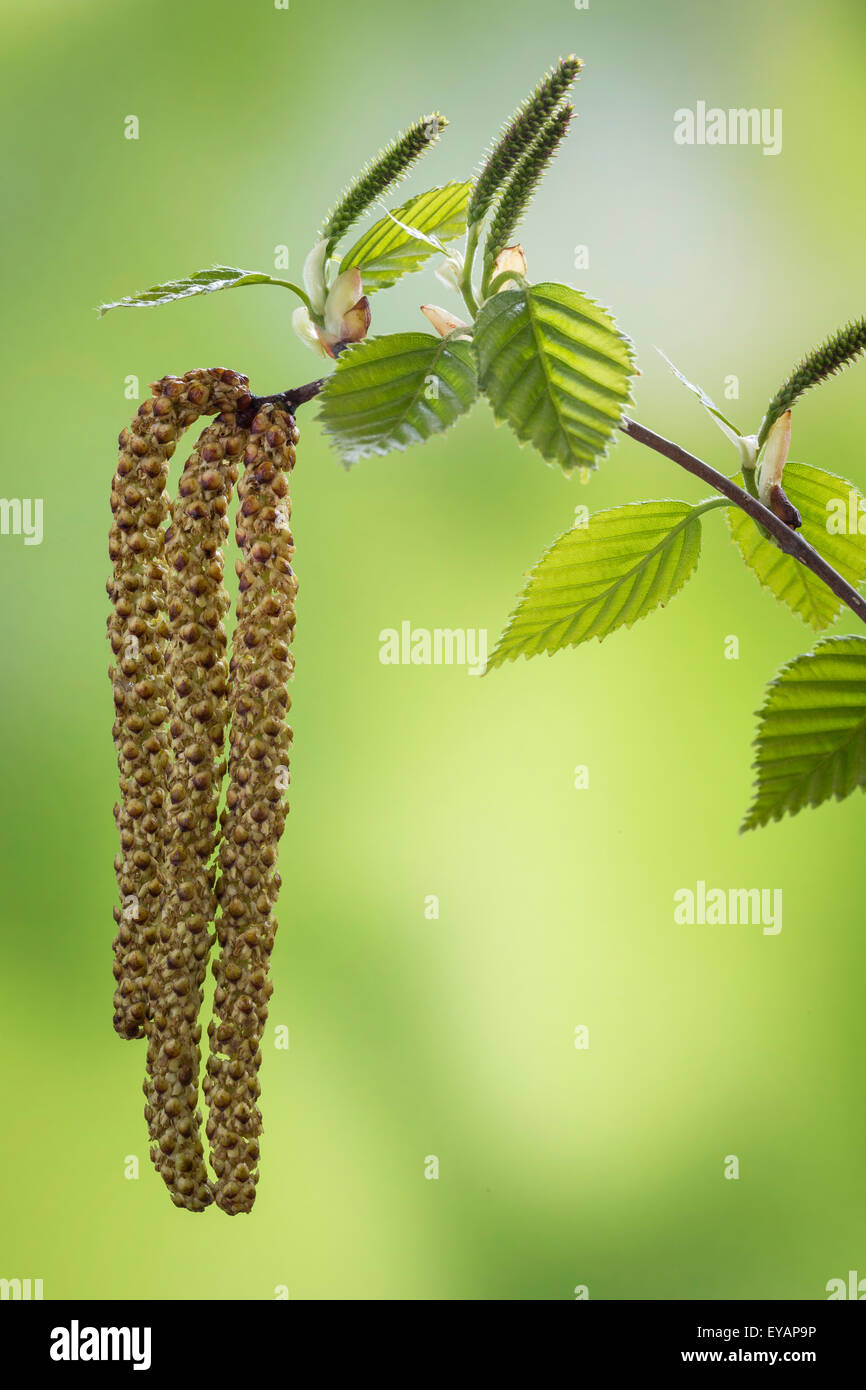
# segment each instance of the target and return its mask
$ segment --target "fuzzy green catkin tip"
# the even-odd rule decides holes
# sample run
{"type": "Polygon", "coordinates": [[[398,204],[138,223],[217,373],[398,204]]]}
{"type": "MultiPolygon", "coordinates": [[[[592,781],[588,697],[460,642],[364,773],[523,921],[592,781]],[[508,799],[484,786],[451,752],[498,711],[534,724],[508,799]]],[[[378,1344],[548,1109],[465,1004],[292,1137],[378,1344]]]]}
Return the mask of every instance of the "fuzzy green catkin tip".
{"type": "Polygon", "coordinates": [[[418,118],[404,133],[399,135],[372,161],[366,165],[345,191],[325,222],[320,236],[333,247],[379,196],[405,177],[412,165],[436,141],[448,122],[438,111],[418,118]]]}
{"type": "Polygon", "coordinates": [[[496,194],[517,163],[528,151],[556,110],[560,101],[580,74],[583,66],[582,60],[572,54],[557,63],[542,79],[531,94],[523,102],[500,134],[477,178],[467,213],[467,220],[470,225],[480,222],[486,214],[496,194]]]}
{"type": "Polygon", "coordinates": [[[567,103],[546,122],[535,141],[526,152],[514,170],[502,194],[491,224],[485,251],[485,266],[488,272],[499,253],[508,245],[557,149],[565,137],[573,114],[573,108],[567,103]]]}
{"type": "Polygon", "coordinates": [[[861,317],[846,324],[800,361],[790,376],[780,388],[770,403],[758,437],[759,444],[763,445],[776,421],[791,408],[806,390],[836,374],[853,361],[866,349],[866,318],[861,317]]]}

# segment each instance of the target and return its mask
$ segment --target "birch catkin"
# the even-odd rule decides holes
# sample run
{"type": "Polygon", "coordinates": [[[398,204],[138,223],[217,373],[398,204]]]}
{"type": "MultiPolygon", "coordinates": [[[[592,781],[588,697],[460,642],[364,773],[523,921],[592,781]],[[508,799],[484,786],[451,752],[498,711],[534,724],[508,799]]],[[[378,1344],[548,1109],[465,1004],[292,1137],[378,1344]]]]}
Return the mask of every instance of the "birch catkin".
{"type": "Polygon", "coordinates": [[[286,474],[293,468],[297,435],[293,417],[271,402],[260,408],[251,425],[239,495],[241,502],[237,520],[239,599],[229,681],[231,716],[229,775],[217,891],[221,912],[217,927],[219,953],[213,967],[216,983],[213,1019],[209,1027],[210,1052],[204,1086],[209,1108],[207,1131],[216,1178],[215,1201],[228,1215],[250,1211],[255,1197],[262,1113],[258,1110],[260,1046],[272,986],[266,975],[276,927],[273,912],[281,882],[277,867],[278,843],[284,827],[291,731],[285,720],[290,704],[287,686],[294,664],[289,648],[294,633],[297,584],[291,565],[290,499],[286,474]]]}
{"type": "Polygon", "coordinates": [[[162,527],[169,511],[165,491],[169,462],[181,433],[202,413],[218,411],[246,387],[246,379],[222,368],[188,372],[183,378],[167,377],[152,386],[153,399],[143,402],[129,427],[119,437],[120,455],[110,494],[113,519],[108,546],[114,570],[107,587],[114,608],[108,619],[108,635],[115,661],[110,669],[116,714],[113,731],[118,760],[121,793],[115,811],[121,845],[114,863],[121,902],[113,912],[119,930],[114,943],[114,1027],[123,1038],[142,1037],[147,1013],[147,972],[156,937],[163,884],[161,863],[164,833],[165,778],[168,762],[164,650],[167,633],[163,616],[165,588],[162,527]]]}
{"type": "Polygon", "coordinates": [[[217,842],[217,819],[228,708],[225,618],[229,602],[223,579],[223,546],[228,530],[227,512],[247,436],[233,412],[225,411],[204,430],[184,468],[165,541],[169,638],[167,651],[169,730],[173,754],[165,813],[165,889],[157,945],[149,976],[147,1077],[144,1086],[151,1155],[177,1206],[202,1211],[212,1200],[201,1140],[198,1101],[201,1026],[198,1020],[215,913],[213,853],[217,842]]]}

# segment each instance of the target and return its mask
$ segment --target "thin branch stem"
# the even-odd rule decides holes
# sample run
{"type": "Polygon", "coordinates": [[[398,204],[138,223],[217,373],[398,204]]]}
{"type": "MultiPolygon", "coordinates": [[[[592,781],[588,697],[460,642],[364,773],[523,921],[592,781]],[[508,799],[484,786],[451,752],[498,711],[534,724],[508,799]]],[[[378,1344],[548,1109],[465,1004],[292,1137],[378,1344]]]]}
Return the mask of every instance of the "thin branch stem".
{"type": "Polygon", "coordinates": [[[288,280],[274,278],[267,282],[271,285],[275,285],[287,288],[302,300],[308,311],[312,314],[312,306],[308,295],[302,287],[288,280]]]}
{"type": "Polygon", "coordinates": [[[264,403],[275,403],[294,415],[299,406],[315,398],[323,389],[328,378],[321,378],[282,392],[264,396],[251,396],[248,403],[243,410],[238,413],[238,423],[242,425],[249,424],[264,403]]]}
{"type": "MultiPolygon", "coordinates": [[[[620,426],[621,431],[631,439],[653,450],[711,486],[729,502],[737,506],[776,541],[780,549],[806,567],[866,624],[866,599],[835,570],[805,539],[760,502],[728,477],[678,445],[637,422],[626,418],[620,426]]],[[[272,402],[278,404],[293,414],[299,406],[315,398],[322,390],[328,378],[321,378],[270,396],[252,397],[247,412],[250,420],[263,403],[272,402]]]]}
{"type": "Polygon", "coordinates": [[[292,413],[299,406],[315,398],[323,389],[328,378],[322,378],[271,396],[260,399],[275,402],[282,405],[292,413]]]}
{"type": "Polygon", "coordinates": [[[783,552],[790,555],[817,576],[832,593],[850,608],[862,622],[866,623],[866,599],[835,570],[797,531],[793,530],[769,509],[726,476],[679,446],[637,422],[627,419],[619,426],[622,432],[637,442],[652,449],[710,485],[754,520],[758,525],[771,534],[783,552]]]}

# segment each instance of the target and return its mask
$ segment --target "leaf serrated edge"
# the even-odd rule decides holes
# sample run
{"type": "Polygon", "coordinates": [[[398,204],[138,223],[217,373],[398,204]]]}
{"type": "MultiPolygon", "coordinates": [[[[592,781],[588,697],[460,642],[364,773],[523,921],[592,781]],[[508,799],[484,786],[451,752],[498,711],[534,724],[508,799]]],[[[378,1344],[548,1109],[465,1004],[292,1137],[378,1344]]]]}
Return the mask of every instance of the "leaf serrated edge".
{"type": "MultiPolygon", "coordinates": [[[[340,272],[357,266],[361,270],[363,279],[365,267],[377,265],[375,256],[361,262],[353,258],[358,250],[370,239],[377,228],[383,226],[389,219],[408,235],[408,239],[402,245],[405,250],[415,241],[428,244],[431,249],[427,252],[418,251],[414,253],[418,258],[427,259],[435,253],[447,254],[442,243],[438,243],[436,233],[428,234],[406,224],[399,215],[405,214],[422,198],[434,193],[453,192],[453,207],[446,201],[443,215],[449,222],[459,218],[461,222],[459,229],[447,235],[447,242],[459,239],[465,231],[466,222],[465,213],[471,190],[471,181],[452,180],[445,184],[435,185],[423,193],[406,200],[392,210],[383,207],[383,216],[358,238],[341,259],[340,272]],[[461,198],[456,196],[458,189],[462,192],[461,198]]],[[[371,283],[368,287],[368,293],[389,287],[371,283]]],[[[406,273],[415,273],[423,267],[419,266],[406,273]]]]}
{"type": "MultiPolygon", "coordinates": [[[[726,509],[725,520],[731,544],[735,547],[747,570],[758,583],[760,588],[768,593],[778,602],[783,603],[816,634],[823,632],[837,620],[844,606],[843,602],[840,598],[832,615],[827,621],[819,618],[815,609],[815,620],[807,617],[778,594],[757,572],[749,562],[734,533],[731,517],[736,514],[737,509],[735,503],[729,503],[726,509]]],[[[851,481],[831,471],[801,462],[796,461],[798,466],[831,479],[857,494],[858,498],[866,502],[866,494],[862,493],[859,487],[851,481]]],[[[855,587],[860,588],[866,581],[865,579],[848,579],[855,587]]],[[[808,595],[810,591],[804,579],[803,584],[803,592],[808,595]]],[[[739,480],[742,484],[742,474],[738,474],[739,480]]]]}
{"type": "MultiPolygon", "coordinates": [[[[386,446],[366,445],[355,445],[348,451],[340,448],[338,431],[331,429],[319,410],[316,419],[337,453],[345,468],[369,458],[384,457],[391,453],[404,453],[412,446],[412,442],[395,441],[386,446]]],[[[467,346],[471,346],[466,329],[459,329],[436,342],[437,351],[422,380],[425,386],[431,369],[435,369],[445,349],[458,341],[467,341],[467,346]]],[[[470,352],[472,363],[475,368],[475,380],[476,390],[473,399],[466,408],[444,424],[443,428],[432,433],[429,438],[446,434],[471,410],[479,395],[476,353],[470,352]]],[[[336,381],[338,376],[336,371],[330,376],[321,396],[322,406],[327,402],[330,383],[336,381]]],[[[413,397],[408,410],[416,405],[423,391],[423,384],[413,397]]],[[[346,354],[346,361],[351,363],[351,347],[346,354]]],[[[380,342],[381,338],[363,340],[367,343],[380,342]]],[[[455,358],[466,366],[466,362],[455,353],[455,358]]],[[[433,335],[418,334],[419,338],[433,335]]],[[[385,362],[394,359],[378,359],[385,362]]]]}
{"type": "MultiPolygon", "coordinates": [[[[758,730],[750,746],[757,751],[750,768],[751,774],[759,774],[761,769],[758,753],[762,745],[761,725],[769,709],[773,691],[783,684],[786,676],[804,660],[823,654],[824,650],[836,644],[853,641],[864,644],[864,659],[866,659],[866,638],[855,634],[833,634],[818,640],[811,651],[800,654],[782,665],[766,686],[762,704],[753,714],[760,721],[758,730]]],[[[763,828],[772,823],[780,823],[787,815],[793,819],[806,805],[815,810],[830,800],[840,802],[846,798],[835,793],[817,803],[810,799],[795,811],[786,806],[771,811],[762,819],[755,819],[760,790],[759,777],[753,791],[753,799],[738,829],[739,835],[753,829],[763,828]]],[[[854,790],[866,791],[866,786],[860,786],[854,790]]]]}
{"type": "MultiPolygon", "coordinates": [[[[507,294],[523,294],[536,346],[536,356],[542,356],[538,351],[538,335],[529,306],[529,297],[532,290],[548,285],[553,285],[567,289],[577,294],[588,304],[597,309],[608,318],[609,323],[604,325],[605,330],[618,339],[625,347],[630,369],[624,368],[627,390],[623,399],[619,419],[611,422],[611,431],[599,452],[595,454],[592,460],[577,460],[571,464],[564,464],[555,454],[551,456],[530,438],[521,439],[512,423],[505,414],[500,411],[481,385],[480,374],[480,363],[477,362],[480,389],[490,406],[495,422],[508,425],[520,448],[530,445],[549,467],[558,467],[569,477],[577,468],[587,468],[593,471],[597,470],[599,462],[607,458],[615,439],[616,432],[622,423],[627,409],[635,404],[630,384],[637,371],[637,357],[635,344],[631,337],[621,330],[609,307],[572,285],[562,282],[543,281],[515,291],[502,291],[507,294]]],[[[563,428],[559,409],[554,405],[555,412],[560,431],[566,439],[568,434],[563,428]]],[[[552,398],[552,391],[547,393],[552,398]]]]}
{"type": "MultiPolygon", "coordinates": [[[[500,656],[502,644],[528,593],[536,573],[562,540],[574,531],[575,527],[571,527],[554,539],[527,573],[526,583],[522,589],[488,660],[484,675],[508,662],[516,662],[521,656],[526,661],[542,653],[517,650],[500,656]]],[[[699,540],[703,537],[700,519],[703,513],[724,504],[725,499],[713,498],[695,504],[687,503],[681,499],[661,498],[653,500],[653,504],[672,503],[689,507],[689,511],[650,552],[646,552],[641,563],[647,563],[680,531],[692,524],[698,526],[699,540]]],[[[629,629],[652,614],[659,607],[664,607],[669,600],[678,596],[693,573],[700,558],[698,553],[695,565],[665,600],[661,600],[645,612],[598,636],[597,640],[601,642],[621,628],[629,629]]],[[[632,507],[639,508],[648,505],[647,500],[605,510],[612,512],[622,512],[632,507]]],[[[568,647],[583,645],[584,638],[577,643],[568,643],[544,654],[549,658],[568,647]]],[[[617,581],[613,588],[625,582],[641,565],[637,564],[617,581]]]]}
{"type": "MultiPolygon", "coordinates": [[[[795,616],[800,618],[811,630],[817,634],[823,631],[837,619],[843,606],[841,599],[833,615],[827,623],[819,618],[816,609],[813,617],[808,617],[785,600],[757,571],[749,561],[733,530],[729,517],[726,512],[726,523],[728,527],[728,538],[730,543],[736,550],[747,571],[758,584],[760,589],[768,594],[778,603],[783,603],[795,616]]],[[[738,511],[735,503],[730,503],[728,510],[738,511]]],[[[794,558],[779,550],[780,558],[794,558]]],[[[807,596],[810,591],[804,583],[802,592],[807,596]]]]}

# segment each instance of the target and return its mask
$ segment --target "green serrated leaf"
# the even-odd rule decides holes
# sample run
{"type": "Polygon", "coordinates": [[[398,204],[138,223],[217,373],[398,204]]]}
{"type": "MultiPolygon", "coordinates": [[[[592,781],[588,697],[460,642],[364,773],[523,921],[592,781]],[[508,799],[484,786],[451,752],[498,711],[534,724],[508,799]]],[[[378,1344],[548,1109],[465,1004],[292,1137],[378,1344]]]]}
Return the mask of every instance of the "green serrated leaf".
{"type": "MultiPolygon", "coordinates": [[[[858,509],[863,499],[853,484],[838,476],[806,464],[788,461],[784,473],[785,493],[802,516],[802,536],[855,588],[866,581],[866,537],[859,534],[835,534],[826,528],[833,515],[827,504],[841,504],[846,522],[850,505],[858,518],[864,514],[858,509]]],[[[823,630],[837,617],[843,606],[842,602],[810,571],[763,536],[754,522],[737,507],[727,508],[727,518],[733,540],[761,584],[787,605],[817,632],[823,630]]]]}
{"type": "Polygon", "coordinates": [[[754,769],[756,776],[753,801],[740,830],[753,829],[833,798],[841,801],[857,788],[866,789],[866,637],[825,637],[811,653],[803,654],[781,670],[769,686],[759,718],[754,769]]]}
{"type": "Polygon", "coordinates": [[[620,626],[630,626],[678,593],[697,566],[701,543],[700,514],[723,503],[717,498],[695,506],[675,500],[641,502],[594,514],[586,527],[577,526],[557,539],[530,572],[528,582],[488,662],[488,670],[523,655],[527,657],[578,645],[593,637],[604,638],[620,626]]]}
{"type": "Polygon", "coordinates": [[[402,450],[447,429],[472,406],[478,392],[472,344],[457,337],[442,338],[421,333],[404,333],[368,339],[343,352],[322,393],[318,418],[347,465],[364,458],[402,450]]]}
{"type": "Polygon", "coordinates": [[[183,279],[163,283],[117,301],[105,303],[99,306],[98,313],[100,317],[110,310],[122,307],[150,307],[197,295],[254,284],[270,284],[295,289],[289,282],[275,278],[266,273],[246,271],[229,267],[214,267],[198,271],[183,279]]]}
{"type": "Polygon", "coordinates": [[[458,237],[465,231],[467,206],[472,186],[470,182],[448,184],[417,195],[374,224],[342,258],[340,273],[354,267],[360,268],[365,294],[391,286],[403,275],[418,270],[425,260],[443,249],[442,244],[458,237]]]}
{"type": "Polygon", "coordinates": [[[484,303],[476,322],[475,335],[481,387],[490,401],[496,417],[507,421],[521,442],[531,442],[549,463],[559,463],[566,472],[578,466],[593,467],[606,455],[614,433],[631,401],[629,383],[635,369],[631,344],[617,329],[608,312],[570,286],[544,283],[498,293],[484,303]]]}

